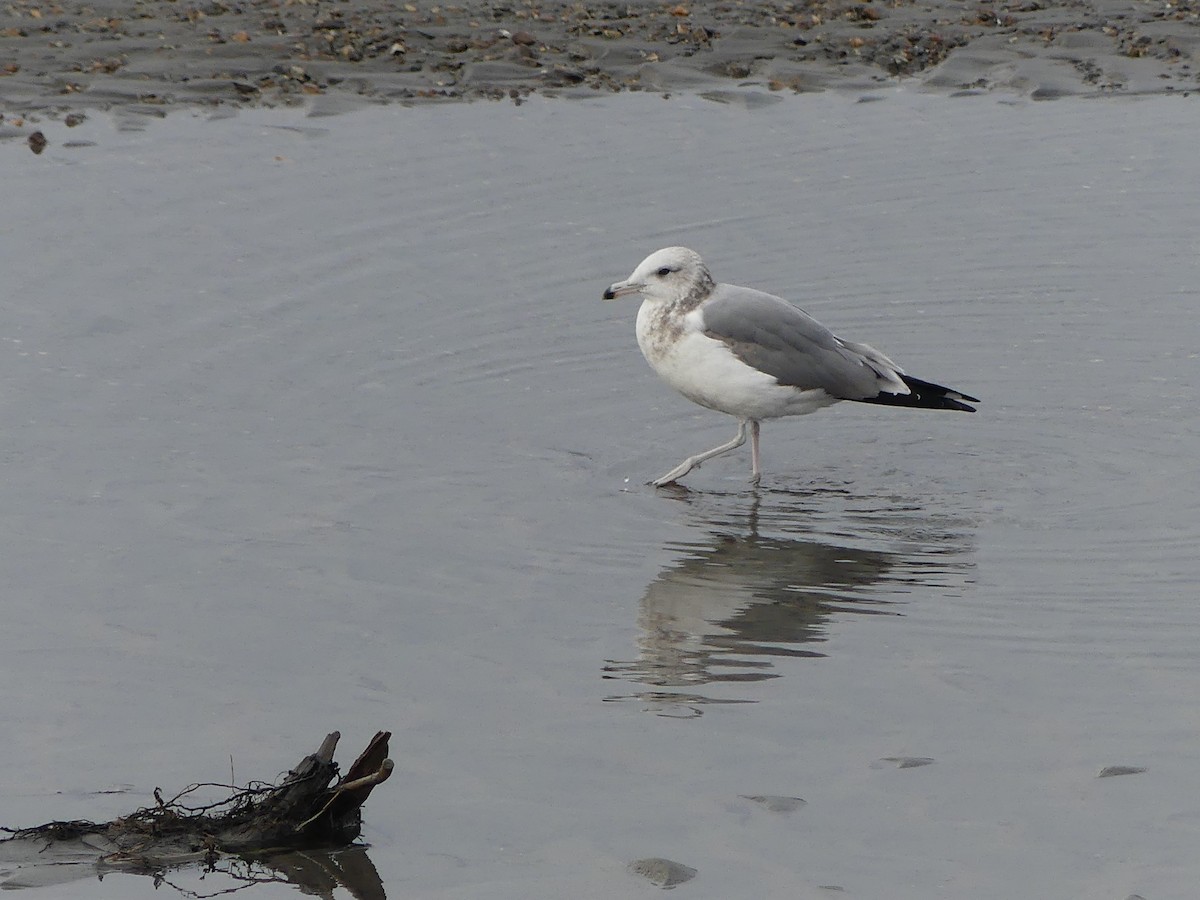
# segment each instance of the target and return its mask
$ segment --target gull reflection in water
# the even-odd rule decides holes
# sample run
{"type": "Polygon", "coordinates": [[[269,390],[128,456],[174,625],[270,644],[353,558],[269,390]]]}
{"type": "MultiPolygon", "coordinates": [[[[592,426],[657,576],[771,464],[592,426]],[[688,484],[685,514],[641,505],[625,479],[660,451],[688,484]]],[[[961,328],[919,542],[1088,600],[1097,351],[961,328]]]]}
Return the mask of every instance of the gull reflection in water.
{"type": "Polygon", "coordinates": [[[658,715],[686,717],[700,715],[705,704],[754,702],[753,697],[710,696],[698,689],[707,684],[751,683],[781,677],[773,662],[779,658],[813,658],[827,655],[812,645],[826,641],[830,618],[837,614],[900,615],[896,597],[914,585],[944,583],[949,573],[970,568],[962,562],[963,534],[950,523],[935,528],[916,505],[877,498],[856,510],[844,508],[845,491],[815,491],[801,497],[781,491],[787,502],[769,515],[760,510],[761,498],[679,495],[700,513],[705,534],[702,541],[676,546],[681,555],[647,587],[639,607],[639,653],[633,661],[609,660],[603,677],[640,683],[651,689],[607,697],[609,701],[635,700],[658,715]],[[836,537],[816,532],[822,503],[837,498],[836,537]],[[742,504],[742,511],[730,510],[730,502],[742,504]],[[864,542],[889,549],[865,549],[864,542]]]}

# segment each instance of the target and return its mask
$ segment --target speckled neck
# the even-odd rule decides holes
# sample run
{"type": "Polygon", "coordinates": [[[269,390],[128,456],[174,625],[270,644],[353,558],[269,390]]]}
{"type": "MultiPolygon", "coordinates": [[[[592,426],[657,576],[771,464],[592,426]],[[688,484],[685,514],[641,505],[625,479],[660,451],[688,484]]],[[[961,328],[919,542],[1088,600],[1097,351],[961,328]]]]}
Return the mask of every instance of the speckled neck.
{"type": "Polygon", "coordinates": [[[713,291],[715,284],[707,268],[701,267],[696,283],[684,297],[672,305],[672,311],[677,314],[685,314],[697,308],[713,291]]]}

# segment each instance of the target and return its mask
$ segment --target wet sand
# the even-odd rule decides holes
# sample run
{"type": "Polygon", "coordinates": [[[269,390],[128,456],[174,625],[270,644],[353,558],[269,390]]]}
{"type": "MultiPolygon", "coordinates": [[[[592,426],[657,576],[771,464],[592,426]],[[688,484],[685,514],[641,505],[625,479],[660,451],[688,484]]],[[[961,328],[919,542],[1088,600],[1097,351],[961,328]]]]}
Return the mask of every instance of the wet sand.
{"type": "Polygon", "coordinates": [[[720,92],[738,88],[801,92],[841,87],[860,89],[908,78],[941,91],[1007,90],[1041,99],[1070,95],[1189,92],[1199,85],[1200,5],[1196,0],[1156,3],[1127,0],[1086,0],[1050,5],[1031,0],[960,5],[946,0],[776,3],[546,2],[499,0],[446,4],[360,0],[333,5],[270,0],[185,2],[98,0],[13,0],[0,11],[0,113],[9,116],[137,106],[148,112],[179,104],[272,105],[315,101],[316,110],[334,112],[371,102],[523,98],[532,93],[581,95],[628,90],[720,92]]]}

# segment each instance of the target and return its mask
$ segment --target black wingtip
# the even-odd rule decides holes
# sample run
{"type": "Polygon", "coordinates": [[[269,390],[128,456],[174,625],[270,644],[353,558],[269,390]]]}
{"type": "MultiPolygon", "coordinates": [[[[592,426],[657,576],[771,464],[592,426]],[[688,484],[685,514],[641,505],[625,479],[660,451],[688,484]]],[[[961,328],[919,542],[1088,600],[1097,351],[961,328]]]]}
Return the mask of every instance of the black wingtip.
{"type": "Polygon", "coordinates": [[[952,389],[905,375],[900,376],[911,392],[905,395],[883,393],[871,398],[865,398],[861,402],[926,409],[943,409],[968,412],[975,412],[976,408],[965,402],[982,403],[979,399],[952,389]]]}
{"type": "MultiPolygon", "coordinates": [[[[943,398],[942,405],[931,408],[940,408],[973,413],[977,411],[975,407],[951,398],[943,398]]],[[[979,401],[972,398],[966,398],[978,403],[979,401]]]]}

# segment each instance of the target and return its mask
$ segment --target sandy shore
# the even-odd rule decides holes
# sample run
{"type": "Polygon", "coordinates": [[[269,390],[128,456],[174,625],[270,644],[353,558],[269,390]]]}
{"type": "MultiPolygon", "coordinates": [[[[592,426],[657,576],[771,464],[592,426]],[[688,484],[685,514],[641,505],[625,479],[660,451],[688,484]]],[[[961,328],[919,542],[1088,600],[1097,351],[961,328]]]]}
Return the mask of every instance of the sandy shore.
{"type": "Polygon", "coordinates": [[[336,4],[297,0],[139,0],[9,0],[0,11],[0,114],[11,117],[123,106],[164,107],[176,104],[282,104],[319,98],[331,111],[370,102],[522,97],[535,92],[571,95],[623,90],[719,92],[750,87],[766,91],[859,90],[905,78],[944,92],[1006,90],[1041,99],[1065,95],[1189,92],[1200,88],[1200,0],[1079,0],[1054,6],[1031,0],[1002,3],[955,3],[936,0],[678,3],[505,0],[440,3],[357,0],[336,4]]]}

